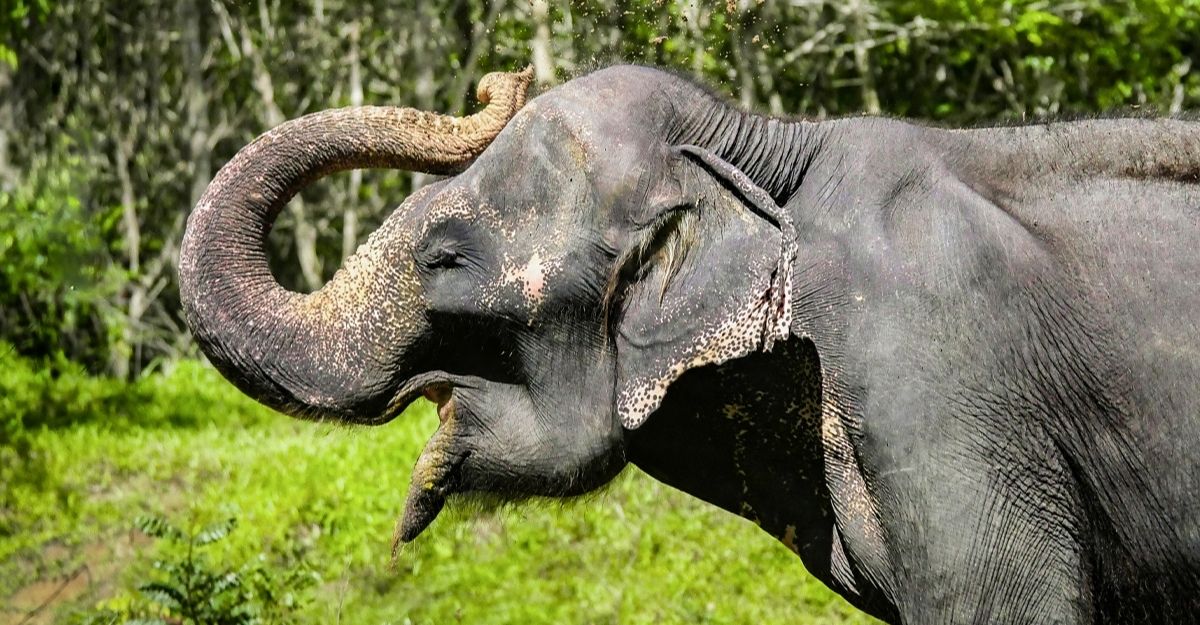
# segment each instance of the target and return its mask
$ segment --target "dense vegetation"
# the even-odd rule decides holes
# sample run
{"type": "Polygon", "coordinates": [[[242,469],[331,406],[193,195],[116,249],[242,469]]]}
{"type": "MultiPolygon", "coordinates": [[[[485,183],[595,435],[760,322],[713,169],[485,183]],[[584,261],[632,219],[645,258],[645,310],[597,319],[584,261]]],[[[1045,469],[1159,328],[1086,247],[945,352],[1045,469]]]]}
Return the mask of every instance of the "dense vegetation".
{"type": "MultiPolygon", "coordinates": [[[[695,76],[746,106],[771,113],[825,116],[879,111],[955,124],[1136,109],[1175,113],[1199,102],[1200,0],[922,0],[778,1],[586,0],[449,0],[441,2],[228,0],[17,1],[0,24],[0,160],[0,337],[33,357],[62,352],[94,372],[134,378],[160,360],[195,355],[179,315],[173,268],[184,217],[218,167],[253,137],[284,120],[319,109],[360,103],[403,104],[457,114],[475,105],[469,94],[482,72],[534,64],[539,89],[599,65],[619,60],[664,65],[695,76]]],[[[286,285],[306,291],[318,287],[392,207],[427,177],[393,172],[365,172],[334,177],[316,185],[290,206],[272,234],[277,275],[286,285]]]]}
{"type": "MultiPolygon", "coordinates": [[[[718,2],[671,0],[447,0],[438,2],[230,0],[14,0],[0,4],[0,607],[0,624],[87,607],[92,617],[171,612],[173,597],[136,588],[169,581],[164,566],[182,563],[175,534],[145,524],[156,517],[189,537],[236,517],[238,528],[205,544],[208,571],[245,573],[221,591],[250,593],[240,606],[263,605],[253,593],[287,592],[294,608],[242,613],[244,622],[631,622],[854,622],[850,610],[805,575],[792,555],[748,524],[705,507],[632,472],[605,493],[580,503],[545,505],[503,513],[461,513],[387,567],[388,539],[418,447],[433,426],[426,407],[386,428],[351,432],[289,421],[242,398],[200,362],[180,317],[174,271],[183,219],[218,167],[254,136],[285,119],[320,109],[361,103],[404,104],[455,113],[472,109],[472,86],[483,72],[534,64],[539,90],[611,61],[653,63],[694,76],[743,105],[763,112],[821,117],[867,112],[902,115],[951,124],[1010,122],[1062,115],[1176,113],[1200,106],[1200,0],[729,0],[718,2]]],[[[424,175],[399,172],[356,172],[321,181],[292,203],[271,236],[276,275],[292,289],[314,290],[424,175]]]]}

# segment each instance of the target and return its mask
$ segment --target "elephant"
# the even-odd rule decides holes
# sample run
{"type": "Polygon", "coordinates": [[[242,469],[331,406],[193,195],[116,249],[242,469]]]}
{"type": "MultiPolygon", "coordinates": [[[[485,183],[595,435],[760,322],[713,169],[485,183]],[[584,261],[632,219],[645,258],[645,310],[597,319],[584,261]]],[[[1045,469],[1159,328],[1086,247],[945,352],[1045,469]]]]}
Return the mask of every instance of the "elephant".
{"type": "Polygon", "coordinates": [[[797,554],[810,572],[856,607],[889,623],[1179,623],[1200,616],[1200,123],[1179,118],[1098,118],[951,129],[873,115],[827,120],[774,118],[741,109],[693,80],[653,67],[616,65],[581,75],[525,101],[531,72],[488,74],[478,85],[482,111],[460,118],[403,108],[363,107],[322,111],[284,123],[245,147],[219,171],[190,215],[180,252],[179,281],[183,311],[200,347],[220,373],[251,397],[291,416],[353,424],[384,424],[421,396],[437,404],[439,425],[416,462],[397,537],[410,542],[433,521],[449,497],[483,493],[510,499],[575,496],[602,486],[631,464],[669,485],[754,522],[797,554]],[[283,205],[305,185],[335,171],[368,167],[402,168],[442,175],[404,200],[322,289],[304,295],[283,289],[269,270],[264,241],[283,205]]]}

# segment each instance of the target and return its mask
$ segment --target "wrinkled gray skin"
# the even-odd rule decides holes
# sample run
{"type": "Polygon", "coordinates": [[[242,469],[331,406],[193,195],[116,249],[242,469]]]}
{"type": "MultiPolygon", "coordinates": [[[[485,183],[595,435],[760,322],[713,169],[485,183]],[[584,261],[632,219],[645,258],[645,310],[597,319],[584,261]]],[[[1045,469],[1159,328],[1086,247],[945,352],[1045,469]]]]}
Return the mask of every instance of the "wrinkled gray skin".
{"type": "Polygon", "coordinates": [[[467,169],[410,197],[360,253],[372,279],[339,297],[367,300],[370,322],[339,317],[321,333],[277,321],[256,324],[252,298],[209,284],[224,263],[260,245],[266,232],[190,234],[183,265],[189,318],[220,369],[248,393],[295,414],[368,423],[385,421],[422,393],[438,402],[442,423],[419,460],[399,534],[414,539],[453,493],[486,491],[508,496],[577,494],[606,483],[630,461],[667,483],[757,522],[801,556],[809,570],[855,605],[887,621],[901,623],[1178,623],[1200,615],[1200,452],[1200,125],[1181,121],[1117,119],[966,130],[931,129],[889,119],[858,118],[819,123],[775,121],[741,112],[681,78],[648,68],[613,67],[571,81],[529,102],[467,169]],[[305,366],[329,353],[363,355],[353,366],[322,377],[331,365],[305,366]],[[209,247],[226,250],[216,261],[201,258],[209,247]],[[218,309],[245,311],[214,320],[218,309]]]}

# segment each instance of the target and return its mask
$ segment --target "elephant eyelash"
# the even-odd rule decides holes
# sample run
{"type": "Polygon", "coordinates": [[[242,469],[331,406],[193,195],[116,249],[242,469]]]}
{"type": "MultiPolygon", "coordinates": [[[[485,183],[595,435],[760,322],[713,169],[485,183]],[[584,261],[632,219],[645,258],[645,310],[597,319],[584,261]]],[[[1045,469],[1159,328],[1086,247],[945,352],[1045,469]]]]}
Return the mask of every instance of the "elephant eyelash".
{"type": "Polygon", "coordinates": [[[450,246],[442,246],[434,252],[430,260],[426,266],[430,268],[450,268],[457,267],[462,265],[462,257],[458,250],[450,246]]]}

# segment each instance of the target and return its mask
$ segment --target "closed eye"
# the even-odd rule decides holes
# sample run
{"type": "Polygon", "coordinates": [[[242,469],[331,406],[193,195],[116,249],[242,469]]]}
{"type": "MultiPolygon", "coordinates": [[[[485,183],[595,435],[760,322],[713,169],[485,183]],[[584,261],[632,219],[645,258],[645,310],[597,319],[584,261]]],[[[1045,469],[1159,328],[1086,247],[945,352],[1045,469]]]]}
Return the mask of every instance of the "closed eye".
{"type": "Polygon", "coordinates": [[[445,245],[437,248],[433,253],[427,266],[431,268],[452,268],[460,265],[460,256],[457,250],[453,246],[445,245]]]}
{"type": "Polygon", "coordinates": [[[427,270],[450,269],[480,264],[481,254],[479,234],[473,226],[459,219],[450,219],[434,226],[426,238],[418,255],[419,266],[427,270]]]}

